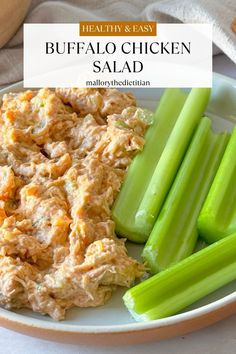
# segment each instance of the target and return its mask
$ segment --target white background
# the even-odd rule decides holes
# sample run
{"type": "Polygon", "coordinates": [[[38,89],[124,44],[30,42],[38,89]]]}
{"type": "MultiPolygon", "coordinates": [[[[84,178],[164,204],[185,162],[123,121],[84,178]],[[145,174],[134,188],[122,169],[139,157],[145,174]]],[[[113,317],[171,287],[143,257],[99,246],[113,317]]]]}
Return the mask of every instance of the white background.
{"type": "Polygon", "coordinates": [[[210,87],[212,80],[212,26],[208,24],[157,24],[157,36],[134,37],[136,36],[112,37],[107,36],[101,37],[79,37],[79,24],[24,24],[24,87],[86,87],[86,80],[126,80],[137,80],[150,81],[150,87],[210,87]],[[191,53],[175,54],[123,54],[120,48],[124,42],[133,42],[137,45],[141,42],[150,44],[154,42],[182,42],[186,43],[191,42],[191,53]],[[63,53],[64,47],[60,46],[65,42],[85,42],[85,51],[89,42],[96,48],[98,42],[100,53],[104,51],[106,43],[115,42],[117,49],[113,55],[105,54],[86,54],[82,50],[79,55],[74,51],[70,54],[46,54],[46,42],[60,42],[59,51],[63,53]],[[133,61],[141,61],[144,69],[139,73],[127,73],[127,70],[122,73],[108,72],[93,73],[93,63],[96,59],[102,62],[102,68],[106,61],[111,65],[115,60],[117,67],[120,71],[127,60],[132,67],[133,61]]]}
{"type": "MultiPolygon", "coordinates": [[[[236,350],[236,314],[227,319],[205,329],[183,336],[155,343],[148,343],[140,345],[117,347],[94,347],[58,344],[24,336],[2,328],[0,328],[0,354],[95,354],[183,354],[235,354],[236,350]]],[[[230,76],[236,79],[236,65],[231,62],[223,55],[219,55],[214,58],[214,71],[230,76]]]]}

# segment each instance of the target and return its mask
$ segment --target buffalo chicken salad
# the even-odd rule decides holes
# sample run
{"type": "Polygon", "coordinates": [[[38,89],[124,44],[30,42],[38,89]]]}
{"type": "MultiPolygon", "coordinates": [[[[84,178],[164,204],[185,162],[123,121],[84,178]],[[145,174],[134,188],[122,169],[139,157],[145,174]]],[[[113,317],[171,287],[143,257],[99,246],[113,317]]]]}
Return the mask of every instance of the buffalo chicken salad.
{"type": "Polygon", "coordinates": [[[102,305],[107,301],[118,286],[128,287],[123,297],[124,304],[137,321],[150,321],[173,315],[207,295],[236,279],[236,191],[234,182],[236,178],[236,125],[230,130],[215,131],[212,120],[205,114],[212,91],[208,88],[194,88],[189,91],[172,88],[165,89],[154,114],[145,109],[137,107],[133,94],[111,89],[99,89],[59,88],[55,90],[44,89],[5,94],[2,100],[0,121],[0,305],[10,309],[27,308],[39,313],[49,315],[56,320],[64,319],[67,309],[74,307],[93,307],[102,305]],[[128,255],[125,244],[126,239],[134,243],[144,244],[141,252],[142,263],[128,255]]]}
{"type": "Polygon", "coordinates": [[[134,95],[113,89],[82,89],[76,88],[51,90],[46,88],[38,90],[4,94],[1,105],[0,148],[0,305],[8,309],[28,308],[40,313],[49,315],[56,320],[64,319],[66,310],[74,306],[87,307],[102,305],[107,301],[117,286],[129,287],[144,273],[144,266],[127,254],[125,240],[116,236],[114,222],[111,216],[111,209],[132,159],[137,152],[144,148],[144,135],[149,123],[145,116],[151,114],[137,107],[134,95]]]}

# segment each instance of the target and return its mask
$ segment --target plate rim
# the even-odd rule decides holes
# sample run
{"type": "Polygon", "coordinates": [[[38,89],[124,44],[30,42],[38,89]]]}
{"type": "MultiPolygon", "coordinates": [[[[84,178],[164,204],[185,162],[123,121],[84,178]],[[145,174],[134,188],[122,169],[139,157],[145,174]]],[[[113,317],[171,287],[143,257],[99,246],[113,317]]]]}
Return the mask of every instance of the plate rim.
{"type": "MultiPolygon", "coordinates": [[[[20,326],[24,326],[26,328],[31,328],[55,332],[90,335],[99,334],[118,334],[144,331],[149,330],[158,329],[179,324],[183,322],[199,318],[205,315],[212,313],[233,303],[236,302],[236,290],[234,292],[210,303],[188,311],[172,316],[146,322],[138,322],[115,325],[86,325],[63,323],[63,321],[57,322],[51,322],[17,313],[12,310],[8,310],[0,307],[0,326],[2,321],[6,321],[12,324],[16,324],[20,326]]],[[[222,81],[226,82],[235,88],[236,88],[236,80],[228,76],[216,73],[213,73],[213,77],[222,81]]],[[[10,85],[0,90],[0,97],[5,93],[23,86],[23,81],[21,81],[10,85]]]]}

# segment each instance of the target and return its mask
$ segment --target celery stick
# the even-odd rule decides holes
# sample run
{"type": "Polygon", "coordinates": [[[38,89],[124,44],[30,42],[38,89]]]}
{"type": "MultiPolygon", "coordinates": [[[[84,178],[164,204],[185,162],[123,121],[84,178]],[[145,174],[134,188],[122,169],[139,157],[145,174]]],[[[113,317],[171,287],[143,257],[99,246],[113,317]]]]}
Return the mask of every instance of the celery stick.
{"type": "Polygon", "coordinates": [[[203,249],[209,245],[203,240],[204,239],[198,238],[197,242],[194,249],[193,253],[197,252],[203,249]]]}
{"type": "Polygon", "coordinates": [[[192,89],[181,112],[169,138],[164,150],[156,167],[150,182],[138,209],[135,218],[136,227],[139,231],[139,233],[148,237],[153,227],[160,210],[173,181],[184,155],[195,129],[201,118],[207,105],[210,93],[210,89],[199,88],[192,89]]]}
{"type": "Polygon", "coordinates": [[[236,178],[236,127],[235,127],[227,147],[221,163],[201,212],[198,221],[198,227],[200,235],[209,243],[214,242],[236,231],[236,188],[235,184],[236,178]]]}
{"type": "Polygon", "coordinates": [[[205,248],[162,272],[155,275],[127,291],[123,298],[126,306],[135,319],[144,321],[157,319],[173,315],[198,300],[230,282],[236,278],[236,233],[235,233],[205,248]]]}
{"type": "Polygon", "coordinates": [[[197,230],[197,219],[222,157],[228,140],[228,134],[213,134],[211,130],[211,123],[210,119],[205,117],[200,122],[173,184],[143,251],[143,257],[152,273],[155,273],[162,270],[192,254],[198,237],[197,230]]]}
{"type": "Polygon", "coordinates": [[[141,200],[149,183],[157,163],[162,153],[167,141],[186,99],[187,95],[182,91],[178,89],[166,89],[161,99],[154,117],[154,121],[152,125],[148,130],[145,137],[146,142],[143,151],[141,152],[135,157],[130,166],[120,192],[115,202],[113,209],[113,218],[116,224],[116,232],[121,235],[135,242],[144,242],[146,239],[143,234],[138,232],[135,227],[135,215],[141,200]]]}

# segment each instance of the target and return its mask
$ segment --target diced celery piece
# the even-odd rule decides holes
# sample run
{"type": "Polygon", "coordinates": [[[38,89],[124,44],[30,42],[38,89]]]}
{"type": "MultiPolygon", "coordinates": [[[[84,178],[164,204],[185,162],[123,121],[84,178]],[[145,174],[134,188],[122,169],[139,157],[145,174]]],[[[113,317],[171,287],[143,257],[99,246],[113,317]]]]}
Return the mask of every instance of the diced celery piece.
{"type": "MultiPolygon", "coordinates": [[[[210,89],[200,88],[193,88],[190,93],[179,116],[168,140],[154,171],[152,176],[135,216],[135,227],[138,233],[144,237],[148,237],[151,231],[176,174],[192,137],[196,127],[200,120],[206,108],[210,94],[210,89]]],[[[139,172],[146,173],[146,169],[139,172]]]]}
{"type": "Polygon", "coordinates": [[[136,320],[144,321],[157,319],[173,315],[219,288],[236,279],[236,233],[235,233],[203,249],[164,271],[159,273],[130,289],[126,292],[123,298],[125,305],[136,320]]]}
{"type": "Polygon", "coordinates": [[[197,228],[197,219],[204,201],[208,192],[219,165],[228,141],[228,133],[218,134],[211,133],[211,120],[205,117],[200,122],[180,168],[166,200],[145,246],[143,252],[143,257],[152,273],[156,273],[163,270],[171,265],[176,263],[192,254],[198,237],[197,228]]]}
{"type": "Polygon", "coordinates": [[[223,158],[202,209],[198,219],[198,227],[201,237],[205,239],[206,242],[211,243],[216,241],[236,231],[236,127],[235,127],[224,154],[223,158]]]}
{"type": "Polygon", "coordinates": [[[116,232],[120,235],[127,237],[128,239],[138,243],[145,242],[146,236],[139,232],[135,226],[135,215],[144,194],[151,179],[153,173],[173,128],[186,100],[187,94],[178,89],[166,89],[161,99],[155,114],[153,124],[149,127],[145,136],[145,145],[143,151],[137,154],[130,166],[120,192],[114,204],[112,213],[116,226],[116,232]]]}

